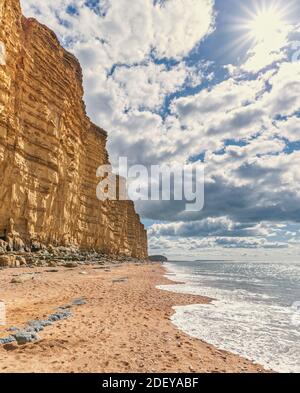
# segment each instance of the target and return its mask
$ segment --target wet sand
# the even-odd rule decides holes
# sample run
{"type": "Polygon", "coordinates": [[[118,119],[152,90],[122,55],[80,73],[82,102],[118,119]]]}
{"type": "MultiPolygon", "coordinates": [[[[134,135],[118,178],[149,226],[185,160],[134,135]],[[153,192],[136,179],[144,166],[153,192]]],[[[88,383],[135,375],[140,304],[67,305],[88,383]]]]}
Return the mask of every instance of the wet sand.
{"type": "Polygon", "coordinates": [[[132,264],[126,264],[119,267],[112,267],[109,272],[86,265],[72,269],[62,267],[56,268],[57,272],[47,272],[48,268],[30,268],[0,270],[0,300],[5,302],[7,310],[6,326],[0,326],[0,338],[8,335],[6,329],[13,326],[21,328],[29,321],[35,319],[44,319],[58,307],[68,304],[78,297],[86,299],[87,304],[72,308],[73,317],[58,322],[39,333],[40,340],[24,345],[11,344],[0,347],[0,372],[192,372],[264,372],[262,367],[238,356],[219,350],[208,344],[190,337],[176,328],[170,320],[175,305],[208,303],[209,299],[198,296],[185,295],[159,290],[155,286],[170,283],[164,276],[164,268],[158,264],[136,266],[132,264]],[[40,272],[33,280],[17,284],[10,283],[14,274],[40,272]]]}

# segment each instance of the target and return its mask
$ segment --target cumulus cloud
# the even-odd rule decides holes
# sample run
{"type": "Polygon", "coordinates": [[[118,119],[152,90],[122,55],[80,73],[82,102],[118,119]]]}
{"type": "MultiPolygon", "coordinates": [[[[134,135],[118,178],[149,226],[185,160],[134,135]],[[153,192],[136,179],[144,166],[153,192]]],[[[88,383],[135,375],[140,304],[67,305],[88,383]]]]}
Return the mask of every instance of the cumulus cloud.
{"type": "MultiPolygon", "coordinates": [[[[184,259],[187,255],[195,259],[201,257],[207,261],[208,256],[223,260],[227,258],[241,258],[242,253],[241,252],[242,249],[249,252],[249,257],[251,258],[259,256],[265,258],[272,255],[276,250],[276,255],[280,255],[280,250],[283,250],[283,256],[278,257],[287,259],[287,253],[288,247],[287,243],[281,242],[268,242],[267,240],[255,237],[242,238],[238,237],[234,238],[232,237],[228,238],[224,237],[192,238],[153,237],[151,236],[149,240],[151,252],[167,254],[171,259],[174,254],[177,258],[183,255],[184,259]]],[[[243,258],[247,257],[247,253],[243,253],[243,258]]]]}
{"type": "Polygon", "coordinates": [[[300,117],[294,116],[293,116],[284,120],[276,122],[276,130],[274,130],[277,134],[279,136],[283,137],[287,139],[291,142],[296,142],[300,141],[300,117]]]}
{"type": "Polygon", "coordinates": [[[127,108],[134,109],[144,108],[152,110],[158,110],[163,104],[165,97],[175,91],[179,90],[189,79],[194,72],[182,63],[180,63],[168,70],[165,64],[156,64],[152,62],[148,62],[145,64],[132,67],[118,67],[112,75],[112,79],[116,85],[115,88],[119,90],[123,95],[122,99],[124,103],[126,103],[127,108]]]}
{"type": "Polygon", "coordinates": [[[107,0],[103,3],[99,3],[99,12],[95,12],[95,7],[88,7],[87,1],[79,0],[68,1],[64,0],[59,0],[54,3],[42,1],[23,0],[22,4],[26,15],[34,15],[54,29],[66,43],[69,38],[76,41],[76,45],[88,42],[96,44],[95,38],[99,44],[91,48],[96,51],[100,50],[104,56],[104,65],[109,68],[115,63],[133,64],[144,60],[149,57],[150,52],[154,51],[157,57],[180,58],[186,55],[213,29],[214,15],[214,0],[175,0],[161,1],[139,0],[132,1],[128,0],[107,0]]]}
{"type": "Polygon", "coordinates": [[[270,117],[273,117],[277,115],[286,116],[294,115],[300,109],[300,97],[299,93],[300,89],[300,68],[298,62],[283,62],[280,66],[277,72],[268,80],[272,90],[265,94],[263,102],[265,109],[270,117]]]}
{"type": "Polygon", "coordinates": [[[152,225],[149,231],[150,236],[154,235],[159,236],[197,237],[208,236],[231,237],[243,237],[268,235],[268,230],[261,225],[250,223],[237,223],[227,217],[217,217],[215,218],[209,217],[200,221],[164,223],[156,224],[152,225]]]}

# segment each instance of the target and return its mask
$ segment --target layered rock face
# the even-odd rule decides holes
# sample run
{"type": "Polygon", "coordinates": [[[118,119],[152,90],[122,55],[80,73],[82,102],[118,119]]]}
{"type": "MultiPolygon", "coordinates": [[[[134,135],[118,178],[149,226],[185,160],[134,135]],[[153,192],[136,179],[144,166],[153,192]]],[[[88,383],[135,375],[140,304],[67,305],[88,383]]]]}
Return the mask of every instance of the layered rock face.
{"type": "Polygon", "coordinates": [[[23,242],[27,245],[35,241],[55,245],[74,245],[84,249],[92,249],[114,255],[125,255],[141,258],[147,257],[147,235],[131,201],[99,201],[96,196],[96,188],[99,181],[96,176],[97,167],[109,163],[106,148],[106,133],[91,122],[86,113],[83,101],[82,75],[81,68],[76,58],[61,47],[54,33],[33,19],[27,19],[21,15],[19,0],[0,0],[0,40],[1,44],[0,63],[0,237],[13,239],[18,244],[23,242]]]}

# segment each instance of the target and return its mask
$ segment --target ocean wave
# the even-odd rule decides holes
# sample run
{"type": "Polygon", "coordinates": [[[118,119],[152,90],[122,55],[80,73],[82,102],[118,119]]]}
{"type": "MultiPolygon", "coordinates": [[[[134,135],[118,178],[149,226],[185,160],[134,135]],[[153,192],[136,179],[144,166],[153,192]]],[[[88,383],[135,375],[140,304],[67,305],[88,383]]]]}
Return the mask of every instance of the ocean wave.
{"type": "MultiPolygon", "coordinates": [[[[191,336],[202,340],[224,350],[240,355],[264,366],[265,368],[280,372],[300,372],[300,362],[299,358],[300,348],[300,334],[299,327],[295,323],[295,310],[291,307],[286,307],[271,301],[273,297],[263,293],[254,293],[246,289],[222,288],[209,285],[210,280],[200,283],[203,278],[198,276],[193,277],[193,270],[172,264],[167,264],[168,272],[174,273],[170,276],[166,273],[166,277],[173,281],[185,282],[178,284],[162,285],[157,288],[174,292],[205,296],[214,299],[210,304],[174,307],[175,313],[172,318],[172,322],[179,328],[191,336]]],[[[215,280],[214,285],[218,284],[215,280]]]]}

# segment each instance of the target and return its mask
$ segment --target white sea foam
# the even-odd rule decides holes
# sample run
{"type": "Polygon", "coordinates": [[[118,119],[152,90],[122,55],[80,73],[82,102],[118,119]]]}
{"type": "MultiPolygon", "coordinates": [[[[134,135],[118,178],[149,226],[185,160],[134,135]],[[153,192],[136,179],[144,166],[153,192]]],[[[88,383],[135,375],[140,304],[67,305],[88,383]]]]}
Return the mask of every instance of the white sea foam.
{"type": "Polygon", "coordinates": [[[176,275],[166,275],[170,280],[183,282],[187,284],[175,284],[159,286],[160,289],[176,292],[206,296],[215,299],[212,303],[203,305],[195,305],[174,307],[175,311],[171,321],[179,328],[188,334],[211,344],[221,349],[240,355],[260,364],[269,369],[280,372],[300,372],[300,332],[299,325],[291,323],[295,318],[295,311],[292,307],[284,306],[272,301],[272,297],[266,294],[249,292],[245,289],[227,289],[209,286],[211,278],[202,275],[194,276],[191,272],[187,273],[184,268],[180,268],[174,264],[166,264],[168,271],[176,275]],[[198,284],[201,277],[201,285],[198,284]]]}

